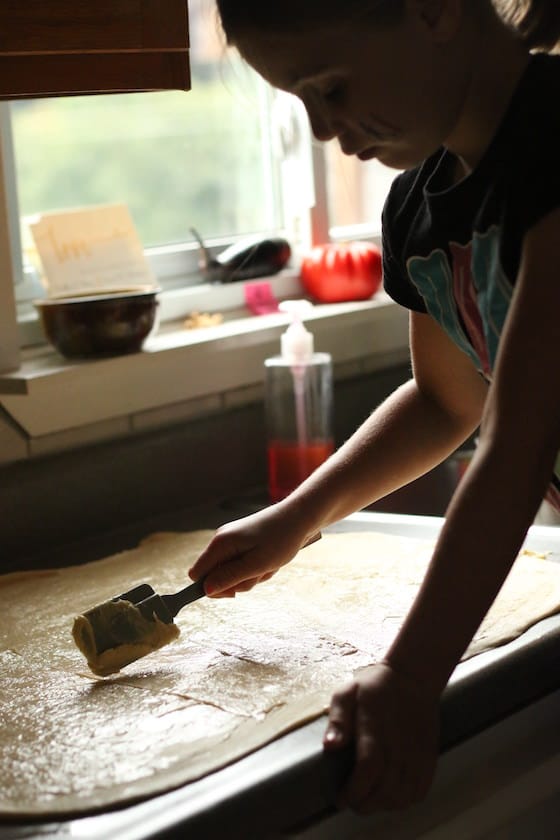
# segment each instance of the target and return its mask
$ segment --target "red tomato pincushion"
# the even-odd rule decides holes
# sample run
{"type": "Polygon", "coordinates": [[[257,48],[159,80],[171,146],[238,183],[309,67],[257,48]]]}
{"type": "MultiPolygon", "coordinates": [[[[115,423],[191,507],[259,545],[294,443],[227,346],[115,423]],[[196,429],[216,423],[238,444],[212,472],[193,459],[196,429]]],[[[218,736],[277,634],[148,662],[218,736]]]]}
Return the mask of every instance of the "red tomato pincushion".
{"type": "Polygon", "coordinates": [[[301,267],[301,278],[303,286],[310,296],[321,302],[338,302],[364,300],[369,298],[380,288],[382,273],[381,249],[371,243],[355,241],[346,243],[333,243],[315,246],[303,259],[301,267]]]}

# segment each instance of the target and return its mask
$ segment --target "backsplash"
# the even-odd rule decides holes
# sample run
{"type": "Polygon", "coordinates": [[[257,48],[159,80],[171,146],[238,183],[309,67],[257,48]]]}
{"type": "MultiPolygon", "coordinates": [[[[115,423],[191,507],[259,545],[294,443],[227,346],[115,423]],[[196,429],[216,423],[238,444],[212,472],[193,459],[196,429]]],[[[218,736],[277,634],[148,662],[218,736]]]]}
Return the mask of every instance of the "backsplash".
{"type": "MultiPolygon", "coordinates": [[[[35,563],[37,556],[52,557],[60,548],[108,531],[121,530],[162,514],[230,500],[265,487],[266,467],[264,413],[261,386],[253,386],[199,400],[195,400],[58,434],[30,440],[6,417],[0,419],[0,484],[2,501],[0,511],[0,554],[4,571],[35,563]]],[[[381,372],[368,373],[366,360],[335,368],[335,439],[339,446],[379,403],[411,374],[408,365],[400,365],[381,372]]]]}

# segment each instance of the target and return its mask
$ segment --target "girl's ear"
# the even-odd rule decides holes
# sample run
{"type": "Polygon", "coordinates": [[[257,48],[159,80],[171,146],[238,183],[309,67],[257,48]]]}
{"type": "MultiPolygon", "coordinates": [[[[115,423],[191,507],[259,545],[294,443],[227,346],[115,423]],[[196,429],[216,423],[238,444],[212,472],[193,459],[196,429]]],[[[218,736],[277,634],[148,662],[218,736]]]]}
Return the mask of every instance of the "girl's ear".
{"type": "Polygon", "coordinates": [[[472,0],[409,0],[409,5],[420,23],[437,42],[445,42],[451,39],[457,32],[463,15],[463,2],[472,2],[472,0]]]}

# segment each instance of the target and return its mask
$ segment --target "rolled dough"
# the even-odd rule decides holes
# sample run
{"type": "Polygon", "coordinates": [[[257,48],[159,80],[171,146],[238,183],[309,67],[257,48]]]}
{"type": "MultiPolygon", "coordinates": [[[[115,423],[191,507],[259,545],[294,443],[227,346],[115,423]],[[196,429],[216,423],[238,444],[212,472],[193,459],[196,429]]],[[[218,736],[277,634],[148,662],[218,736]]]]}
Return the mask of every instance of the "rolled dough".
{"type": "MultiPolygon", "coordinates": [[[[0,595],[3,604],[0,631],[0,816],[21,817],[86,813],[151,796],[196,779],[240,758],[293,728],[324,713],[334,688],[351,678],[353,671],[376,661],[394,637],[422,579],[433,547],[431,543],[370,532],[325,535],[321,541],[301,551],[295,560],[265,584],[233,600],[201,600],[185,608],[176,619],[181,632],[180,638],[105,680],[91,675],[70,634],[74,616],[143,581],[164,595],[185,585],[188,570],[211,536],[211,532],[152,535],[137,548],[94,563],[57,570],[10,574],[0,577],[0,595]]],[[[537,556],[521,556],[467,653],[466,657],[514,638],[537,620],[560,610],[560,566],[537,556]]]]}

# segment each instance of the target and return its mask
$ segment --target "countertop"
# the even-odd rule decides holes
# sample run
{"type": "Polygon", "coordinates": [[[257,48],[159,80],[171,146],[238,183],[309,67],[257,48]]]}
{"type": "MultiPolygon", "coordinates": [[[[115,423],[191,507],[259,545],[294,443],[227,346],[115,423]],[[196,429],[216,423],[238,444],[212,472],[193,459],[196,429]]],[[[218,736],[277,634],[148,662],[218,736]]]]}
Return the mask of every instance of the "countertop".
{"type": "MultiPolygon", "coordinates": [[[[208,777],[142,803],[103,814],[55,823],[20,824],[0,822],[0,840],[22,840],[26,838],[74,838],[78,840],[169,838],[260,838],[287,836],[306,824],[313,824],[334,812],[334,792],[347,771],[349,756],[327,760],[320,745],[326,719],[321,717],[208,777]]],[[[560,689],[560,615],[540,622],[514,641],[458,665],[442,699],[441,750],[443,754],[519,710],[524,709],[560,689]]],[[[361,512],[328,529],[332,531],[376,530],[419,538],[435,538],[444,520],[439,518],[361,512]]],[[[163,528],[186,529],[213,527],[233,515],[231,511],[205,511],[173,515],[146,523],[138,529],[144,533],[163,528]]],[[[536,551],[552,551],[548,558],[560,563],[560,528],[533,525],[525,545],[536,551]]],[[[80,548],[79,556],[84,562],[125,547],[122,542],[133,545],[141,533],[109,535],[80,548]]],[[[76,546],[57,553],[58,566],[75,561],[76,546]]],[[[45,565],[50,561],[47,551],[38,564],[45,565]]]]}

